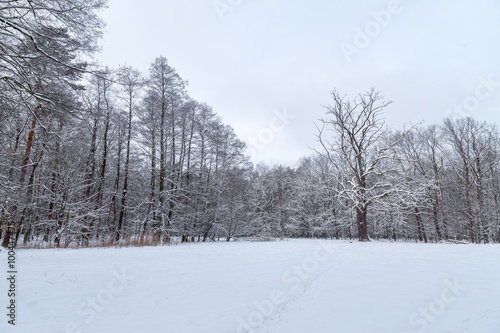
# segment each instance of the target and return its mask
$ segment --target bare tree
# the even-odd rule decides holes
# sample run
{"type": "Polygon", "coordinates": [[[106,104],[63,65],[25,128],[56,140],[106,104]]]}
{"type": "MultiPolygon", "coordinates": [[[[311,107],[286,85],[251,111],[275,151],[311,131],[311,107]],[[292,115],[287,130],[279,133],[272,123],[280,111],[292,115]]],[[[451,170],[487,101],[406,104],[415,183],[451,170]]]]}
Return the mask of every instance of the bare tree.
{"type": "Polygon", "coordinates": [[[448,140],[452,148],[453,154],[449,155],[451,166],[457,177],[463,194],[464,204],[464,211],[468,225],[469,237],[472,242],[480,242],[481,240],[485,243],[490,242],[494,236],[493,227],[488,216],[487,211],[491,211],[488,207],[488,198],[492,197],[490,190],[492,184],[491,173],[498,161],[496,150],[498,142],[498,135],[495,127],[484,122],[480,122],[470,118],[455,120],[445,119],[445,126],[448,136],[448,140]]]}
{"type": "Polygon", "coordinates": [[[170,177],[175,169],[176,151],[175,134],[176,126],[176,111],[180,104],[179,100],[184,91],[185,83],[173,67],[169,66],[167,59],[163,55],[154,60],[150,67],[150,73],[148,83],[148,87],[150,91],[150,96],[156,96],[155,100],[158,104],[156,107],[160,116],[158,125],[159,129],[159,177],[158,192],[159,204],[158,211],[155,215],[157,220],[156,223],[156,237],[159,241],[163,241],[165,234],[168,240],[168,226],[172,217],[173,209],[172,191],[175,186],[174,182],[170,177]],[[170,139],[170,148],[167,140],[170,139]],[[166,161],[168,157],[171,161],[166,161]]]}
{"type": "Polygon", "coordinates": [[[337,190],[339,197],[351,202],[356,213],[356,219],[359,241],[365,241],[369,239],[367,226],[368,222],[368,209],[370,205],[387,196],[392,190],[390,184],[384,181],[383,177],[388,171],[380,168],[382,160],[394,158],[391,151],[396,142],[383,142],[389,132],[388,128],[380,117],[383,111],[391,102],[385,101],[379,93],[373,88],[351,100],[334,89],[331,93],[333,105],[325,107],[327,118],[321,119],[321,126],[317,126],[319,132],[317,138],[323,148],[322,155],[326,156],[335,167],[334,176],[340,186],[337,190]],[[326,136],[326,131],[333,131],[334,136],[330,138],[326,136]]]}
{"type": "Polygon", "coordinates": [[[130,161],[132,134],[132,121],[137,104],[137,99],[139,98],[139,94],[144,82],[140,72],[130,67],[124,67],[119,74],[119,80],[123,88],[125,95],[124,99],[127,110],[126,148],[125,153],[124,177],[121,198],[120,211],[115,238],[116,243],[123,237],[122,232],[123,224],[124,224],[127,199],[129,190],[130,161]]]}

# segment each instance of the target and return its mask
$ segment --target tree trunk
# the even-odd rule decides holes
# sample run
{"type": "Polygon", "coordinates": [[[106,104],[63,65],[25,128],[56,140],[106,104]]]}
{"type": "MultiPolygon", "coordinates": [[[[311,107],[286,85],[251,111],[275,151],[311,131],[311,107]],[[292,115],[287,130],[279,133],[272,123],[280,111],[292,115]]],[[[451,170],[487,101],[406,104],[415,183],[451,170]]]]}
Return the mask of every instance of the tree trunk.
{"type": "Polygon", "coordinates": [[[368,241],[367,222],[367,211],[366,207],[359,207],[357,208],[356,209],[356,218],[358,230],[359,241],[368,241]]]}
{"type": "Polygon", "coordinates": [[[124,222],[125,209],[128,192],[129,169],[130,161],[131,138],[132,126],[132,116],[133,108],[132,91],[129,96],[129,110],[128,121],[127,138],[126,153],[124,171],[124,180],[121,200],[120,209],[117,232],[115,236],[115,241],[118,242],[122,236],[121,235],[124,222]]]}
{"type": "Polygon", "coordinates": [[[41,104],[40,104],[35,107],[33,114],[33,116],[27,142],[24,157],[22,163],[20,175],[20,184],[23,184],[24,182],[25,177],[29,160],[31,150],[33,143],[34,136],[38,115],[39,113],[41,108],[41,104]]]}
{"type": "Polygon", "coordinates": [[[424,241],[426,243],[428,242],[423,223],[420,212],[418,208],[419,207],[415,207],[415,215],[417,222],[418,232],[418,236],[420,241],[424,241]]]}

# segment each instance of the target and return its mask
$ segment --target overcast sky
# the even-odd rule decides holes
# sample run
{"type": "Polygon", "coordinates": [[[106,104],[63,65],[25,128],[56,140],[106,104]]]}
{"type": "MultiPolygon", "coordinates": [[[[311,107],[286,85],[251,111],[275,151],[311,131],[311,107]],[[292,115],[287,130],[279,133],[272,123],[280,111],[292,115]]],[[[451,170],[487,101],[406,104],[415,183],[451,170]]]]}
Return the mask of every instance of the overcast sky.
{"type": "Polygon", "coordinates": [[[250,148],[249,152],[254,162],[263,161],[269,164],[295,165],[299,158],[312,154],[308,146],[315,146],[315,121],[324,116],[323,105],[330,104],[330,91],[335,88],[351,96],[374,87],[394,103],[386,109],[385,120],[392,129],[401,129],[405,123],[440,123],[445,116],[462,117],[468,115],[491,122],[500,123],[500,2],[496,0],[389,1],[287,0],[109,0],[109,8],[102,14],[107,26],[99,59],[104,64],[114,68],[126,64],[147,72],[153,59],[163,54],[184,80],[189,81],[188,92],[192,98],[209,104],[250,148]]]}

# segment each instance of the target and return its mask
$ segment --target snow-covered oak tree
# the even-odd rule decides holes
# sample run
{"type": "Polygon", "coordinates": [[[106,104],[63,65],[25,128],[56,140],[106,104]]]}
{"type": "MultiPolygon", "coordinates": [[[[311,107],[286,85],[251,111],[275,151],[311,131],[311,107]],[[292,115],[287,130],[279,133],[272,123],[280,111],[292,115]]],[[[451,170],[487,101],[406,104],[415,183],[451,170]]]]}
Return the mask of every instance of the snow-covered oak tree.
{"type": "MultiPolygon", "coordinates": [[[[333,104],[325,107],[327,117],[320,120],[317,137],[323,149],[320,153],[328,158],[334,167],[334,176],[339,186],[337,190],[338,196],[351,202],[356,213],[356,219],[359,241],[365,241],[369,239],[367,224],[368,209],[370,205],[385,197],[393,190],[390,182],[386,182],[383,176],[390,170],[384,170],[381,161],[393,158],[392,148],[398,140],[391,142],[385,140],[389,132],[384,120],[380,118],[383,111],[391,102],[383,99],[379,92],[373,88],[351,100],[334,89],[331,93],[333,104]],[[330,136],[331,131],[334,135],[330,136]]],[[[399,137],[405,136],[402,132],[399,137]]]]}

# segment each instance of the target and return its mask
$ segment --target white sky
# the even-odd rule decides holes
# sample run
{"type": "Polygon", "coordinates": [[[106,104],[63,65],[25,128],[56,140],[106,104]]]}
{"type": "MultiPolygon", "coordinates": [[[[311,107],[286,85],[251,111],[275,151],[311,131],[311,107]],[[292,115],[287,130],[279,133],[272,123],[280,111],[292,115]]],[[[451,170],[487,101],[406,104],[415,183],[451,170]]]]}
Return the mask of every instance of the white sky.
{"type": "Polygon", "coordinates": [[[102,53],[97,58],[105,65],[113,67],[126,64],[137,68],[147,74],[149,66],[156,57],[163,55],[185,80],[189,81],[188,91],[191,97],[212,106],[225,122],[233,127],[240,138],[249,144],[253,161],[294,165],[300,157],[312,154],[308,146],[316,146],[314,122],[325,115],[323,105],[330,104],[330,91],[335,88],[350,95],[366,91],[373,86],[394,103],[386,109],[385,119],[392,128],[399,129],[406,123],[439,123],[457,105],[466,105],[463,110],[454,112],[455,116],[470,115],[477,119],[500,123],[500,2],[496,0],[419,0],[383,1],[297,0],[109,0],[109,7],[102,15],[107,24],[102,53]],[[348,61],[342,50],[348,44],[359,49],[348,61]],[[214,8],[217,3],[232,9],[221,13],[214,8]],[[368,40],[359,37],[358,29],[369,32],[368,40]],[[391,13],[389,17],[380,15],[378,24],[373,13],[391,13]],[[294,115],[281,119],[276,117],[277,112],[294,115]]]}

